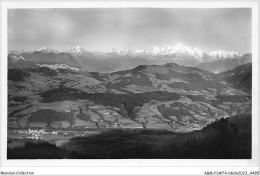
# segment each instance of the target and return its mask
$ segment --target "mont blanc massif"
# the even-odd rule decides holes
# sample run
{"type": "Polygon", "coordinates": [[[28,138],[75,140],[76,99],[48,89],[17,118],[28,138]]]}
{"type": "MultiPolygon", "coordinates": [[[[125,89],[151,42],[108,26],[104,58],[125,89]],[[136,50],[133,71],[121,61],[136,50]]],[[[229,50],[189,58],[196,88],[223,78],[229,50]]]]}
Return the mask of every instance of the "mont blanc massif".
{"type": "Polygon", "coordinates": [[[130,158],[145,159],[244,159],[251,158],[252,70],[252,55],[248,53],[242,55],[236,52],[219,50],[207,53],[198,48],[191,48],[180,43],[172,46],[155,47],[149,50],[142,49],[138,50],[114,49],[109,52],[89,51],[79,46],[74,47],[69,51],[57,51],[44,47],[35,51],[21,50],[9,51],[8,56],[8,159],[126,159],[130,158]]]}

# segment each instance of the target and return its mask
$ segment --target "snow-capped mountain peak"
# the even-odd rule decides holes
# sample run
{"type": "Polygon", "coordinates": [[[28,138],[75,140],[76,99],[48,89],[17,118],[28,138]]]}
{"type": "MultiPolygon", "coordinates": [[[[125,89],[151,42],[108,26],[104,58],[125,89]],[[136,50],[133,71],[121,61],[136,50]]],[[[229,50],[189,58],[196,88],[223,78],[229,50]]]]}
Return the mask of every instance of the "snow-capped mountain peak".
{"type": "Polygon", "coordinates": [[[86,50],[78,45],[79,46],[76,46],[70,50],[71,55],[72,54],[81,55],[85,53],[86,51],[86,50]]]}
{"type": "Polygon", "coordinates": [[[113,48],[112,51],[112,53],[114,53],[118,55],[135,55],[135,52],[137,52],[129,49],[119,49],[113,48]]]}
{"type": "Polygon", "coordinates": [[[140,50],[135,50],[134,53],[136,55],[141,55],[145,54],[145,55],[149,54],[149,51],[148,51],[144,49],[138,49],[140,50]]]}
{"type": "Polygon", "coordinates": [[[15,63],[21,60],[26,61],[28,61],[26,59],[21,56],[14,54],[10,54],[8,57],[8,61],[11,63],[15,63]]]}
{"type": "Polygon", "coordinates": [[[206,53],[198,48],[194,48],[188,47],[182,44],[183,43],[179,43],[177,44],[172,46],[170,45],[166,45],[162,47],[154,47],[150,50],[140,49],[134,51],[130,50],[122,49],[123,50],[113,48],[111,52],[120,55],[148,55],[157,56],[176,55],[180,54],[183,55],[189,55],[194,56],[197,60],[202,61],[202,56],[203,58],[205,54],[206,53]]]}
{"type": "Polygon", "coordinates": [[[41,48],[35,51],[42,51],[47,50],[47,46],[46,48],[45,46],[41,48]]]}
{"type": "Polygon", "coordinates": [[[158,55],[176,55],[180,54],[189,55],[193,56],[199,60],[203,57],[205,53],[201,50],[198,48],[194,48],[188,47],[182,44],[183,43],[179,43],[177,44],[172,46],[168,45],[166,45],[160,48],[161,47],[153,47],[152,51],[151,49],[151,54],[155,56],[158,55]]]}
{"type": "Polygon", "coordinates": [[[241,55],[238,53],[233,51],[229,51],[217,50],[219,51],[214,51],[208,54],[212,57],[214,57],[218,59],[234,58],[238,58],[242,56],[243,55],[241,55]]]}
{"type": "Polygon", "coordinates": [[[21,56],[18,58],[25,61],[28,61],[26,59],[21,56]]]}
{"type": "Polygon", "coordinates": [[[39,49],[34,51],[38,51],[46,53],[60,53],[60,51],[55,51],[57,50],[50,49],[44,46],[45,47],[43,47],[39,49]]]}
{"type": "Polygon", "coordinates": [[[141,55],[162,56],[190,56],[200,62],[206,62],[228,58],[241,58],[239,57],[243,56],[236,52],[232,51],[221,51],[223,50],[214,51],[209,54],[198,48],[197,47],[193,48],[185,45],[181,43],[178,43],[174,45],[165,45],[161,47],[156,46],[149,50],[141,49],[135,50],[135,51],[124,49],[112,49],[112,53],[114,53],[120,55],[131,55],[136,56],[141,55]]]}
{"type": "Polygon", "coordinates": [[[80,68],[68,66],[68,65],[63,63],[61,64],[36,64],[37,66],[42,67],[47,67],[53,70],[62,69],[68,69],[74,71],[80,71],[81,69],[80,68]]]}

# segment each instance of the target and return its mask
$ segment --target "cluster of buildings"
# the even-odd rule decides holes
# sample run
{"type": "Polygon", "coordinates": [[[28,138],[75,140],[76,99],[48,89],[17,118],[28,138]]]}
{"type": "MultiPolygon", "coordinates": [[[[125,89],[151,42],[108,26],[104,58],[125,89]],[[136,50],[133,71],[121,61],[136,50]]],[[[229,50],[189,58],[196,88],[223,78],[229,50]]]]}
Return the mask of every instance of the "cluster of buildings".
{"type": "Polygon", "coordinates": [[[87,87],[89,88],[97,93],[104,93],[105,92],[104,88],[103,88],[99,86],[91,86],[87,87]]]}
{"type": "Polygon", "coordinates": [[[42,137],[42,135],[51,135],[58,134],[58,132],[54,131],[47,131],[44,129],[38,129],[40,130],[34,129],[36,130],[32,129],[27,129],[29,130],[20,130],[16,131],[16,133],[21,134],[27,134],[27,136],[23,138],[32,139],[36,139],[36,140],[40,139],[44,139],[42,137]]]}

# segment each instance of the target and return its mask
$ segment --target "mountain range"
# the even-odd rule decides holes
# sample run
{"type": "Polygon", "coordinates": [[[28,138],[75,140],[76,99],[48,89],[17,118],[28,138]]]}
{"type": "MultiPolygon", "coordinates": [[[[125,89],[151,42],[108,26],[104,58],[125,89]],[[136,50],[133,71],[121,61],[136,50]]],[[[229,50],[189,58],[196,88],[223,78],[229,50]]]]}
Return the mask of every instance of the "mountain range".
{"type": "Polygon", "coordinates": [[[249,63],[253,60],[251,54],[242,55],[233,51],[224,51],[220,50],[207,53],[198,48],[192,48],[179,43],[173,46],[168,45],[161,47],[154,47],[149,50],[142,49],[138,50],[126,50],[114,49],[110,52],[89,51],[79,46],[74,47],[68,51],[58,51],[44,47],[34,51],[27,51],[21,50],[13,51],[9,51],[10,59],[9,61],[13,67],[16,65],[10,57],[23,58],[23,64],[17,65],[18,66],[26,65],[26,60],[30,66],[32,63],[51,68],[57,68],[52,64],[64,64],[76,70],[83,70],[85,69],[90,71],[105,72],[113,72],[133,68],[139,65],[153,65],[151,64],[161,65],[172,62],[184,66],[197,67],[215,73],[226,71],[234,68],[242,64],[249,63]]]}
{"type": "MultiPolygon", "coordinates": [[[[142,49],[135,50],[125,49],[119,49],[113,48],[111,52],[91,52],[79,46],[75,47],[69,51],[75,58],[79,58],[79,62],[82,61],[82,63],[86,60],[91,60],[91,58],[95,57],[95,59],[98,59],[114,57],[125,58],[123,57],[130,58],[138,58],[144,59],[157,64],[158,60],[164,64],[169,62],[173,62],[185,66],[197,66],[202,63],[215,61],[218,60],[223,60],[227,58],[237,59],[242,57],[242,55],[236,52],[232,51],[224,51],[220,50],[211,52],[212,53],[207,53],[202,50],[198,48],[193,48],[186,46],[181,43],[172,46],[168,45],[161,47],[154,47],[150,50],[142,49]]],[[[137,66],[139,65],[134,65],[137,66]]]]}
{"type": "MultiPolygon", "coordinates": [[[[203,62],[208,59],[217,60],[219,60],[227,58],[238,58],[242,56],[238,53],[233,51],[224,51],[220,50],[216,51],[212,51],[211,53],[207,53],[202,50],[198,48],[193,48],[186,46],[181,43],[172,46],[168,45],[166,45],[162,47],[153,47],[153,48],[149,50],[143,49],[134,50],[128,49],[119,49],[113,48],[111,52],[107,52],[119,55],[144,56],[146,55],[155,56],[192,56],[198,60],[198,61],[203,62]]],[[[79,46],[77,46],[75,47],[69,51],[71,54],[80,55],[88,54],[91,52],[79,46]]]]}
{"type": "Polygon", "coordinates": [[[24,68],[33,67],[48,67],[52,69],[57,70],[58,68],[75,70],[76,71],[83,71],[85,70],[70,53],[59,52],[45,48],[39,50],[31,52],[24,52],[19,54],[9,54],[8,57],[8,63],[9,67],[20,67],[24,68]]]}

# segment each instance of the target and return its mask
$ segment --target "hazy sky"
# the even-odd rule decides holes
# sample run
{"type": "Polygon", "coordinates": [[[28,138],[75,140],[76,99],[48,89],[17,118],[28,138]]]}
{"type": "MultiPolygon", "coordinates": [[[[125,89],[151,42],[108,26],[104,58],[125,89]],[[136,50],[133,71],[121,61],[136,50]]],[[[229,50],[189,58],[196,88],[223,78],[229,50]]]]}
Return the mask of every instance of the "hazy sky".
{"type": "Polygon", "coordinates": [[[104,9],[99,8],[97,9],[10,9],[8,12],[8,44],[9,50],[18,49],[38,49],[44,46],[50,48],[60,50],[68,50],[77,45],[81,46],[88,50],[109,51],[113,48],[124,49],[149,49],[155,46],[172,45],[180,43],[193,47],[197,47],[207,52],[220,49],[230,51],[236,51],[243,54],[251,51],[251,9],[237,9],[233,8],[225,9],[176,9],[168,8],[164,9],[154,8],[122,8],[114,9],[110,8],[104,9]]]}

